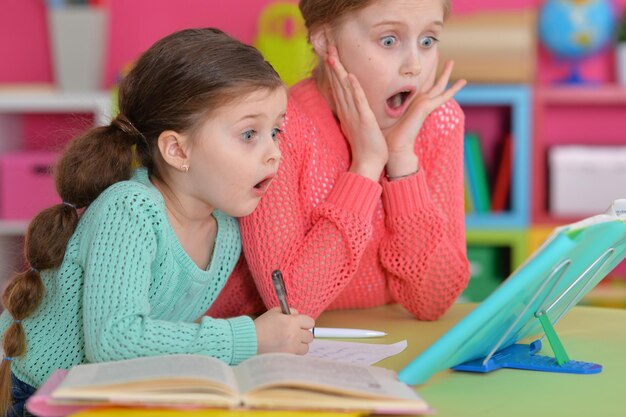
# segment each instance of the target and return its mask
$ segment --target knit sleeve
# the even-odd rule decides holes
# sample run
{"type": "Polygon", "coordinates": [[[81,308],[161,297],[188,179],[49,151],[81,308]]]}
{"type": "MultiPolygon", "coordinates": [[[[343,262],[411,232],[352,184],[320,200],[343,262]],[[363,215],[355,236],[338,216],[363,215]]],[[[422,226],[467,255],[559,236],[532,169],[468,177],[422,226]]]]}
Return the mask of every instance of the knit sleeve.
{"type": "Polygon", "coordinates": [[[90,226],[92,230],[85,249],[88,254],[85,266],[85,274],[83,316],[86,359],[95,362],[117,360],[153,355],[183,353],[201,354],[216,357],[228,363],[234,364],[256,353],[256,335],[253,321],[246,316],[228,320],[203,317],[200,323],[182,321],[176,322],[157,319],[151,316],[150,290],[153,282],[152,271],[156,258],[159,236],[156,212],[158,208],[151,209],[149,200],[136,193],[125,193],[112,198],[99,212],[90,226]]]}
{"type": "Polygon", "coordinates": [[[372,217],[382,189],[379,184],[364,177],[348,172],[338,173],[336,181],[326,167],[315,158],[315,149],[309,147],[311,135],[319,134],[309,119],[301,115],[290,105],[284,127],[286,140],[281,144],[282,157],[280,169],[273,183],[253,214],[241,220],[241,228],[244,252],[258,290],[266,306],[270,307],[278,304],[271,280],[271,270],[280,269],[284,277],[290,306],[315,318],[329,305],[346,286],[355,273],[364,250],[372,234],[372,217]],[[326,188],[328,195],[325,201],[310,201],[306,190],[312,186],[326,188]]]}
{"type": "Polygon", "coordinates": [[[380,246],[380,258],[387,275],[389,288],[393,298],[422,320],[435,320],[445,313],[466,286],[469,278],[469,266],[466,255],[463,194],[463,113],[455,102],[451,101],[434,114],[420,140],[416,140],[416,152],[419,158],[420,172],[404,179],[392,181],[383,180],[383,203],[385,208],[387,232],[380,246]]]}

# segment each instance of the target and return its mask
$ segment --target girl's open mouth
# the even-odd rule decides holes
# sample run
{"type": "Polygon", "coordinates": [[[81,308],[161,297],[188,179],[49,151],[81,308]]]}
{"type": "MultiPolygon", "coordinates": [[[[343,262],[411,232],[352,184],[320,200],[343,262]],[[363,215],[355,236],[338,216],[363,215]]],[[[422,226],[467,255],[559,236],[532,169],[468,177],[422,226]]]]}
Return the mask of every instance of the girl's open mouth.
{"type": "Polygon", "coordinates": [[[394,117],[398,117],[402,115],[406,107],[410,97],[414,94],[414,90],[410,89],[404,89],[393,95],[386,100],[386,109],[389,116],[394,117]]]}
{"type": "Polygon", "coordinates": [[[255,194],[260,195],[264,194],[267,190],[273,179],[273,175],[264,179],[255,185],[254,188],[255,194]]]}

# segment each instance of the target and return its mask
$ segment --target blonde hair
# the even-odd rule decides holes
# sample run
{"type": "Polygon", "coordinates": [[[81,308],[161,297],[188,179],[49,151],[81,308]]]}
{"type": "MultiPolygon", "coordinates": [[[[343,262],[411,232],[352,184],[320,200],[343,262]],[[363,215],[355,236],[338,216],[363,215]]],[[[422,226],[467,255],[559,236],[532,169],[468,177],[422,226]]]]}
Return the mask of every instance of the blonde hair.
{"type": "MultiPolygon", "coordinates": [[[[319,26],[327,24],[332,25],[348,14],[362,9],[374,3],[377,0],[299,0],[299,8],[305,22],[305,25],[309,34],[319,26]]],[[[442,5],[444,9],[444,19],[447,19],[451,11],[451,0],[442,0],[442,5]]]]}
{"type": "MultiPolygon", "coordinates": [[[[324,25],[334,26],[349,14],[365,8],[376,2],[378,0],[299,0],[299,8],[307,29],[309,40],[312,32],[324,25]]],[[[313,76],[319,81],[323,76],[324,61],[320,58],[317,65],[313,70],[313,76]]],[[[441,0],[444,13],[444,20],[447,19],[451,11],[451,0],[441,0]]]]}

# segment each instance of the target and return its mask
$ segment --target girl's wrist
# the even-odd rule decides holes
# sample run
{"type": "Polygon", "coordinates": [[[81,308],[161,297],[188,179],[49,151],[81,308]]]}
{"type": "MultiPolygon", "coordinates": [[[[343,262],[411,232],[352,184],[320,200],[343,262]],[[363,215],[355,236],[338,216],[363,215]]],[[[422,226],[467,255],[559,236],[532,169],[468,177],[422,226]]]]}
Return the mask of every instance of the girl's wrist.
{"type": "Polygon", "coordinates": [[[391,176],[388,174],[385,175],[388,181],[392,181],[401,179],[409,177],[418,173],[419,171],[419,166],[415,171],[407,173],[407,174],[395,176],[391,176]]]}
{"type": "Polygon", "coordinates": [[[370,179],[377,182],[379,180],[384,168],[384,165],[377,164],[373,163],[361,163],[353,162],[349,170],[349,171],[370,179]]]}
{"type": "Polygon", "coordinates": [[[390,155],[389,160],[386,166],[386,175],[388,179],[397,179],[406,177],[415,174],[419,169],[418,157],[412,152],[410,153],[405,153],[398,155],[390,155]]]}

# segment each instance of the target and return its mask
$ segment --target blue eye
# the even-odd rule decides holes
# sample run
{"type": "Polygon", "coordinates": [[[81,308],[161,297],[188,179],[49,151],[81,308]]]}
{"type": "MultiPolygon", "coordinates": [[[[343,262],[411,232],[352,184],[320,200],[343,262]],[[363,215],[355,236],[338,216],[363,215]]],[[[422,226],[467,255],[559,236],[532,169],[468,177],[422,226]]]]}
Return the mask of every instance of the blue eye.
{"type": "Polygon", "coordinates": [[[255,130],[249,130],[242,133],[241,136],[244,141],[247,142],[251,141],[256,137],[257,133],[255,130]]]}
{"type": "Polygon", "coordinates": [[[420,40],[420,44],[422,48],[428,49],[432,48],[439,40],[436,38],[432,36],[426,36],[420,40]]]}
{"type": "Polygon", "coordinates": [[[387,35],[389,36],[385,36],[380,39],[380,43],[383,47],[388,48],[394,45],[397,41],[396,37],[395,36],[387,35]]]}
{"type": "Polygon", "coordinates": [[[277,128],[274,128],[272,131],[272,139],[276,141],[280,138],[281,138],[282,134],[283,133],[281,129],[277,128]]]}

